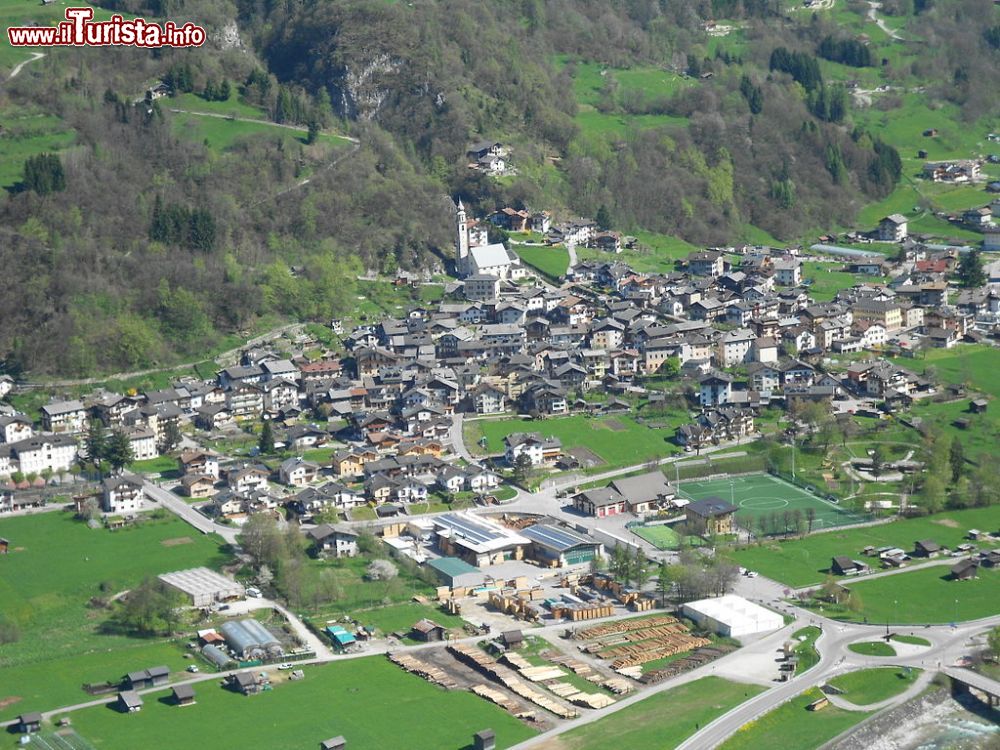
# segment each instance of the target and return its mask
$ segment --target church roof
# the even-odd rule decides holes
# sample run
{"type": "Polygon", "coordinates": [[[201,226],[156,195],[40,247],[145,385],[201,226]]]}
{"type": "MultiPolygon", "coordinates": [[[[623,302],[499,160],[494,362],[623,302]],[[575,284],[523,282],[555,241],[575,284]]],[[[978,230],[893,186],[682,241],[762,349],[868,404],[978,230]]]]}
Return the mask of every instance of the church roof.
{"type": "Polygon", "coordinates": [[[514,262],[504,244],[496,243],[482,246],[472,247],[469,252],[474,264],[477,269],[481,269],[486,267],[506,265],[514,262]]]}

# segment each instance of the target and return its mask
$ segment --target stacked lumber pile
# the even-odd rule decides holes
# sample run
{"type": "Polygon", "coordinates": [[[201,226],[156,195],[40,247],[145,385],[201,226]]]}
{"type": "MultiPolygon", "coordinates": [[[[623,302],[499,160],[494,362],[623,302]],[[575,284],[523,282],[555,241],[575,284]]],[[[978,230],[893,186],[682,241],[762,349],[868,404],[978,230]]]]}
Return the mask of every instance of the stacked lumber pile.
{"type": "Polygon", "coordinates": [[[510,713],[515,713],[518,709],[518,705],[507,696],[503,691],[484,684],[475,685],[470,689],[473,693],[499,706],[510,713]]]}
{"type": "Polygon", "coordinates": [[[638,643],[626,645],[609,650],[604,656],[614,660],[611,665],[612,669],[617,670],[623,668],[636,666],[691,650],[711,643],[710,639],[684,634],[675,634],[652,641],[645,641],[638,643]]]}
{"type": "Polygon", "coordinates": [[[460,686],[444,670],[421,661],[410,655],[402,653],[398,654],[390,654],[389,659],[406,671],[416,675],[428,681],[451,690],[457,690],[460,686]]]}
{"type": "Polygon", "coordinates": [[[642,684],[654,684],[669,679],[689,670],[699,667],[716,659],[734,650],[732,646],[716,645],[711,647],[699,648],[688,655],[671,663],[660,669],[654,670],[642,675],[641,680],[642,684]]]}

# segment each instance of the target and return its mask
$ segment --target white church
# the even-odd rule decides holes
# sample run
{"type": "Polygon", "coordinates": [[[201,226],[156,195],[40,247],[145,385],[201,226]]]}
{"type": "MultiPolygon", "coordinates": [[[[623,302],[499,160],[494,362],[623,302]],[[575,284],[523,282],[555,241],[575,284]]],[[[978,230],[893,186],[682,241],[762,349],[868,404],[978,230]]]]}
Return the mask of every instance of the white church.
{"type": "Polygon", "coordinates": [[[456,232],[455,257],[457,273],[462,278],[487,275],[494,276],[503,280],[515,280],[527,276],[527,271],[521,264],[519,257],[501,243],[489,244],[486,227],[469,223],[462,201],[458,200],[456,214],[456,232]]]}

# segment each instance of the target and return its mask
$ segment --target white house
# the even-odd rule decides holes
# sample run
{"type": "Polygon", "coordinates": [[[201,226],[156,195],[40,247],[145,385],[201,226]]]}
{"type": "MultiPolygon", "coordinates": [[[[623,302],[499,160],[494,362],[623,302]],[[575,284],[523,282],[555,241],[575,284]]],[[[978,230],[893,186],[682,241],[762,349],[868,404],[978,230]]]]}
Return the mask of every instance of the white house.
{"type": "Polygon", "coordinates": [[[105,479],[102,483],[102,508],[106,513],[121,514],[127,514],[136,512],[141,508],[144,498],[144,491],[142,481],[134,477],[124,476],[116,476],[105,479]]]}
{"type": "Polygon", "coordinates": [[[881,219],[878,226],[877,232],[877,236],[879,240],[891,242],[900,242],[908,236],[907,219],[900,214],[892,214],[881,219]]]}
{"type": "Polygon", "coordinates": [[[11,454],[17,458],[18,468],[23,474],[39,473],[47,469],[55,472],[68,471],[76,460],[77,454],[77,445],[75,440],[67,435],[38,435],[10,445],[11,454]]]}
{"type": "Polygon", "coordinates": [[[751,354],[754,341],[757,337],[755,333],[748,329],[737,329],[724,333],[719,342],[718,355],[721,364],[725,367],[751,361],[751,354]]]}
{"type": "Polygon", "coordinates": [[[0,443],[12,443],[32,437],[34,435],[32,421],[22,415],[15,414],[10,416],[0,416],[0,443]]]}
{"type": "Polygon", "coordinates": [[[788,286],[796,286],[801,283],[802,278],[801,273],[801,263],[797,258],[787,259],[777,259],[773,261],[772,266],[775,280],[778,284],[788,286]]]}
{"type": "Polygon", "coordinates": [[[153,430],[140,428],[136,428],[125,432],[132,449],[133,456],[136,461],[147,460],[157,458],[160,454],[157,445],[156,433],[153,430]]]}
{"type": "Polygon", "coordinates": [[[514,465],[517,459],[522,455],[526,455],[529,459],[532,466],[536,466],[551,458],[557,457],[561,451],[561,441],[557,438],[544,438],[537,433],[513,433],[504,438],[505,450],[505,457],[509,465],[514,465]]]}
{"type": "Polygon", "coordinates": [[[301,457],[293,457],[282,462],[279,469],[279,477],[281,482],[286,485],[299,487],[307,485],[316,479],[319,469],[318,465],[310,461],[306,461],[301,457]]]}
{"type": "Polygon", "coordinates": [[[476,390],[473,398],[475,409],[478,414],[494,414],[503,413],[506,408],[506,397],[503,391],[491,385],[485,384],[476,390]]]}
{"type": "Polygon", "coordinates": [[[239,469],[231,470],[228,475],[227,480],[228,485],[234,492],[244,494],[256,490],[266,490],[269,473],[266,469],[251,466],[239,469]]]}

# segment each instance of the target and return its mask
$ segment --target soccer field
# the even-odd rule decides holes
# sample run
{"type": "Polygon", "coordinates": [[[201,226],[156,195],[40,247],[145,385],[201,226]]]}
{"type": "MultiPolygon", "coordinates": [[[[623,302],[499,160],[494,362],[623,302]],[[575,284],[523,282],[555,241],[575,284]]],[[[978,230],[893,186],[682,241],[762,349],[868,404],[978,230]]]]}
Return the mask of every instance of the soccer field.
{"type": "Polygon", "coordinates": [[[804,519],[809,509],[815,514],[812,523],[812,531],[860,523],[868,520],[864,516],[847,510],[769,474],[756,474],[745,476],[681,482],[679,495],[693,501],[715,496],[737,506],[736,521],[744,528],[757,529],[756,519],[776,515],[783,518],[785,513],[799,511],[804,519]]]}

